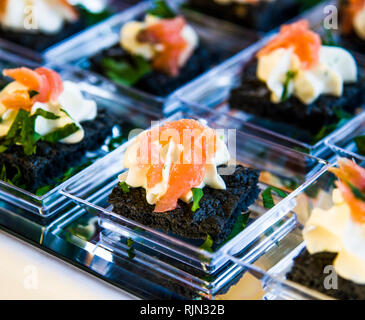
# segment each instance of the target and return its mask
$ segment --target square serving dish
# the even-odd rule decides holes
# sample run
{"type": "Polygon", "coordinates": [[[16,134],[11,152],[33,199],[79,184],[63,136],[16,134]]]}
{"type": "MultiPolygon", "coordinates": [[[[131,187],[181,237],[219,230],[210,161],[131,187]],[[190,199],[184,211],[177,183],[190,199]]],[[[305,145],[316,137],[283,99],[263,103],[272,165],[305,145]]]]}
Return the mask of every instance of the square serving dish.
{"type": "MultiPolygon", "coordinates": [[[[180,101],[193,106],[192,110],[198,114],[211,109],[215,111],[218,119],[219,114],[228,115],[237,119],[237,128],[241,127],[250,128],[260,133],[260,136],[286,146],[300,150],[304,152],[325,158],[331,155],[325,143],[325,140],[340,134],[343,128],[343,124],[339,121],[339,125],[331,132],[324,137],[318,137],[317,141],[310,142],[314,137],[309,137],[307,132],[300,134],[298,130],[292,126],[279,124],[268,120],[264,121],[243,111],[231,108],[228,101],[230,95],[230,91],[241,83],[242,70],[248,66],[252,61],[257,51],[267,43],[274,34],[271,33],[259,41],[197,79],[180,90],[176,96],[180,101]]],[[[322,29],[322,20],[325,18],[324,9],[331,1],[322,4],[300,17],[308,19],[312,29],[317,30],[322,29]]],[[[355,55],[360,70],[365,74],[365,61],[361,56],[355,55]]],[[[356,123],[356,114],[353,118],[348,120],[349,123],[356,123]]]]}
{"type": "MultiPolygon", "coordinates": [[[[252,261],[258,257],[268,245],[267,234],[282,234],[286,224],[277,223],[282,219],[295,207],[294,196],[328,166],[326,161],[289,149],[241,132],[237,132],[236,159],[238,163],[261,170],[259,185],[262,192],[269,186],[276,186],[288,194],[284,199],[274,195],[276,205],[269,209],[264,207],[261,196],[256,201],[250,208],[250,217],[246,227],[231,239],[220,246],[213,245],[213,252],[201,248],[203,241],[191,240],[162,232],[143,225],[114,213],[111,206],[107,203],[108,196],[118,182],[117,176],[123,171],[121,160],[128,145],[122,146],[83,172],[78,179],[68,184],[61,190],[62,194],[73,200],[91,213],[99,216],[99,225],[107,231],[103,236],[103,243],[113,251],[119,253],[124,251],[124,257],[132,247],[137,251],[164,262],[186,272],[193,270],[199,275],[213,275],[220,279],[222,270],[235,268],[234,275],[238,272],[237,266],[232,265],[226,255],[227,250],[234,250],[252,261]]],[[[165,120],[169,121],[193,117],[187,114],[179,113],[165,120]]],[[[230,127],[218,127],[208,119],[208,125],[217,129],[230,127]]]]}
{"type": "MultiPolygon", "coordinates": [[[[83,74],[65,66],[61,67],[54,65],[47,66],[59,72],[64,80],[70,80],[78,83],[85,97],[96,101],[99,108],[107,109],[111,114],[115,115],[114,125],[112,135],[107,138],[104,145],[96,151],[88,152],[85,156],[85,162],[80,165],[80,170],[84,167],[97,160],[107,154],[113,149],[128,139],[129,130],[136,128],[145,128],[149,127],[151,121],[157,119],[161,116],[153,113],[142,103],[138,105],[130,104],[121,97],[113,94],[105,90],[92,86],[88,78],[83,74]],[[125,133],[123,127],[127,129],[125,133]]],[[[48,218],[58,212],[69,203],[68,199],[61,195],[59,191],[68,180],[78,179],[79,174],[73,175],[72,174],[59,181],[53,189],[51,185],[44,191],[37,195],[3,181],[0,181],[0,199],[12,205],[23,209],[42,218],[48,218]]],[[[0,69],[27,66],[33,68],[39,66],[32,62],[27,61],[17,56],[1,51],[0,54],[0,69]]],[[[5,85],[9,80],[0,75],[0,84],[5,85]]],[[[75,168],[75,174],[79,171],[75,168]]]]}
{"type": "MultiPolygon", "coordinates": [[[[262,285],[266,293],[266,299],[305,300],[325,300],[334,298],[323,293],[306,287],[293,281],[287,280],[286,275],[291,269],[295,258],[305,247],[302,231],[305,223],[309,217],[313,208],[319,208],[327,211],[333,204],[332,197],[333,183],[336,179],[334,175],[328,171],[324,171],[320,176],[304,189],[296,197],[297,205],[293,212],[296,216],[296,222],[292,230],[283,237],[274,245],[263,254],[255,263],[259,271],[256,275],[262,282],[262,285]]],[[[247,265],[232,254],[233,258],[232,260],[246,269],[252,267],[252,265],[247,265]]],[[[357,157],[349,156],[349,158],[353,159],[360,165],[365,166],[365,160],[357,157]]]]}
{"type": "Polygon", "coordinates": [[[337,155],[351,158],[351,157],[365,161],[365,154],[363,153],[360,154],[357,146],[356,139],[357,138],[365,135],[365,113],[362,113],[354,122],[349,124],[345,125],[343,131],[337,135],[333,136],[325,141],[326,145],[328,145],[337,155]]]}
{"type": "MultiPolygon", "coordinates": [[[[121,1],[117,0],[95,0],[91,1],[73,0],[68,1],[73,5],[78,6],[80,16],[80,20],[72,24],[67,23],[61,31],[54,35],[38,34],[34,34],[23,32],[14,32],[3,29],[0,28],[0,36],[1,40],[6,46],[20,49],[30,53],[37,60],[42,57],[40,56],[52,47],[66,40],[67,38],[72,37],[86,29],[91,27],[121,11],[135,4],[137,1],[129,0],[125,0],[121,1]]],[[[28,13],[30,8],[26,9],[28,13]]]]}
{"type": "MultiPolygon", "coordinates": [[[[175,110],[176,106],[175,100],[173,97],[178,88],[164,97],[151,94],[136,88],[124,86],[111,81],[99,73],[90,70],[90,59],[96,56],[106,49],[110,48],[119,43],[121,27],[127,22],[142,18],[145,14],[153,5],[153,0],[149,1],[144,1],[139,4],[116,15],[102,23],[57,46],[56,46],[45,52],[44,57],[46,61],[56,61],[59,63],[69,63],[82,69],[87,70],[99,79],[115,85],[115,90],[118,90],[132,99],[146,101],[158,110],[162,110],[163,104],[170,104],[170,110],[175,110]]],[[[199,36],[202,43],[213,52],[219,53],[219,63],[232,56],[258,39],[257,35],[253,33],[227,23],[227,24],[222,23],[218,25],[215,19],[202,19],[193,14],[183,14],[189,24],[194,28],[199,36]]],[[[170,3],[176,8],[176,4],[172,0],[170,3]]]]}

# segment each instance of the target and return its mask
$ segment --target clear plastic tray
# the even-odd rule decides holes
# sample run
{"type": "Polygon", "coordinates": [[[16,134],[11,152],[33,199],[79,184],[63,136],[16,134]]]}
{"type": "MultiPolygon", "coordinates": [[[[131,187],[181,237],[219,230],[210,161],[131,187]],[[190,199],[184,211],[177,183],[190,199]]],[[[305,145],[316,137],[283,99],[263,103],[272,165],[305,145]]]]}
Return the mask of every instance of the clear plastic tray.
{"type": "MultiPolygon", "coordinates": [[[[147,107],[141,103],[137,106],[134,104],[130,104],[121,97],[99,88],[91,86],[89,79],[83,74],[75,71],[73,68],[59,67],[52,65],[51,67],[60,72],[62,78],[77,82],[80,86],[84,95],[88,98],[96,101],[98,106],[105,108],[116,115],[116,119],[123,119],[133,127],[140,128],[146,128],[150,126],[151,120],[157,120],[160,116],[151,112],[147,107]]],[[[64,184],[70,180],[78,179],[79,174],[76,175],[49,191],[41,197],[0,180],[0,199],[13,205],[19,207],[44,218],[48,218],[61,210],[70,201],[58,192],[64,185],[64,184]]],[[[0,69],[23,66],[36,67],[34,63],[25,60],[17,56],[1,51],[0,54],[0,69]]],[[[89,155],[98,159],[108,153],[106,146],[103,147],[89,155]]],[[[118,136],[120,132],[113,132],[113,135],[118,136]]],[[[1,75],[0,80],[4,79],[1,75]]]]}
{"type": "MultiPolygon", "coordinates": [[[[252,122],[256,118],[245,112],[230,108],[228,100],[231,89],[239,85],[241,76],[242,70],[247,64],[251,63],[257,51],[269,41],[273,35],[273,31],[270,34],[238,54],[182,88],[176,95],[178,99],[182,102],[193,106],[192,110],[198,114],[212,108],[216,113],[217,121],[219,121],[219,114],[228,115],[237,119],[237,128],[241,127],[245,130],[251,129],[258,132],[264,138],[286,146],[300,150],[304,152],[325,158],[329,156],[328,149],[325,143],[325,139],[333,137],[341,133],[343,127],[339,127],[324,138],[314,144],[311,144],[302,140],[288,137],[285,132],[273,131],[269,125],[265,126],[261,125],[258,120],[253,123],[252,122]]],[[[320,5],[300,17],[295,19],[304,18],[308,19],[311,25],[314,30],[322,30],[322,23],[324,16],[324,7],[329,4],[333,3],[333,0],[320,5]]],[[[360,56],[356,56],[360,68],[365,72],[365,61],[360,56]]],[[[351,123],[356,123],[356,117],[354,117],[351,123]]]]}
{"type": "MultiPolygon", "coordinates": [[[[293,229],[278,241],[257,260],[255,264],[259,269],[259,273],[258,278],[261,279],[263,287],[266,292],[266,299],[308,300],[317,299],[333,299],[333,298],[317,291],[308,288],[300,284],[287,280],[286,275],[291,269],[294,258],[306,247],[302,235],[302,228],[310,215],[313,208],[329,209],[332,205],[332,191],[334,187],[333,183],[336,179],[334,175],[327,170],[311,184],[304,189],[296,198],[298,205],[293,211],[296,216],[296,223],[293,229]]],[[[238,259],[232,253],[233,261],[245,268],[253,266],[247,265],[238,259]]],[[[355,159],[359,165],[365,165],[364,161],[358,158],[350,157],[355,159]]]]}
{"type": "MultiPolygon", "coordinates": [[[[261,195],[250,208],[250,217],[247,227],[232,239],[219,247],[213,252],[209,252],[200,248],[200,243],[155,230],[123,217],[114,213],[111,207],[107,202],[108,195],[118,182],[117,176],[123,171],[121,160],[128,144],[119,148],[86,170],[76,179],[64,187],[61,193],[73,200],[94,214],[98,214],[100,225],[125,241],[130,238],[140,246],[147,248],[155,253],[196,269],[202,270],[213,273],[227,263],[227,258],[224,253],[234,249],[244,255],[253,252],[250,248],[264,241],[265,231],[271,233],[281,225],[274,225],[295,207],[294,195],[297,193],[319,175],[321,170],[325,169],[327,165],[325,161],[305,154],[288,149],[256,137],[241,132],[237,132],[236,162],[261,170],[260,181],[260,187],[263,191],[268,186],[275,186],[285,191],[289,195],[283,199],[274,195],[276,206],[270,209],[264,208],[261,195]]],[[[166,120],[170,121],[185,118],[192,118],[192,116],[182,113],[178,113],[166,120]]],[[[214,128],[218,128],[215,124],[208,121],[208,125],[214,128]]],[[[230,128],[229,125],[219,128],[230,128]]],[[[258,255],[261,250],[257,249],[258,255]]]]}
{"type": "MultiPolygon", "coordinates": [[[[152,5],[152,1],[144,1],[139,4],[116,15],[102,23],[51,49],[44,53],[44,58],[48,61],[58,61],[58,63],[69,63],[86,70],[88,69],[88,58],[107,48],[117,44],[120,40],[120,31],[122,26],[127,22],[143,16],[152,5]]],[[[202,19],[194,13],[187,13],[185,17],[197,32],[201,39],[206,43],[222,51],[222,60],[227,59],[252,43],[257,40],[257,35],[230,24],[220,23],[218,27],[216,20],[208,18],[202,19]]],[[[141,100],[146,101],[159,110],[161,110],[164,103],[170,107],[166,109],[169,113],[176,109],[176,105],[173,92],[166,97],[161,97],[155,96],[134,88],[115,84],[115,90],[119,90],[126,96],[137,101],[141,100]]],[[[101,82],[113,83],[104,76],[91,72],[101,82]]],[[[177,8],[182,1],[176,2],[170,1],[177,8]]]]}
{"type": "Polygon", "coordinates": [[[326,145],[328,145],[334,152],[340,156],[352,157],[362,160],[360,161],[365,161],[365,155],[359,155],[357,147],[354,138],[365,135],[365,111],[352,123],[345,125],[341,133],[330,138],[325,141],[326,145]]]}
{"type": "MultiPolygon", "coordinates": [[[[51,45],[46,49],[41,52],[34,51],[30,49],[23,45],[13,42],[10,40],[3,38],[0,39],[0,46],[4,46],[9,50],[20,53],[20,55],[25,56],[32,59],[36,61],[41,61],[42,57],[42,54],[61,43],[62,43],[68,39],[73,37],[84,30],[94,26],[94,25],[98,24],[98,20],[102,21],[108,18],[103,16],[100,18],[91,17],[89,22],[87,26],[80,30],[76,30],[73,35],[67,37],[55,44],[51,45]]],[[[71,1],[74,3],[79,3],[83,2],[92,11],[96,11],[100,12],[100,9],[107,8],[109,17],[114,15],[123,10],[133,5],[137,2],[133,0],[125,0],[121,1],[117,0],[94,0],[92,1],[71,1]]]]}

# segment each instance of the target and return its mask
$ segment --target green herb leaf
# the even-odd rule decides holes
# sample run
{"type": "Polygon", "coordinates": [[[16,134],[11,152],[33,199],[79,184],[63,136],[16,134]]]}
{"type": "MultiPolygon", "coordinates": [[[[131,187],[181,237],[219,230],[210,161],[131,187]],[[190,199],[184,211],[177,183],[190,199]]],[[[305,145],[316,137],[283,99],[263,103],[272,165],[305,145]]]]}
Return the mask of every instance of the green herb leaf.
{"type": "Polygon", "coordinates": [[[332,30],[323,26],[325,33],[322,37],[322,44],[328,46],[338,46],[338,45],[337,41],[336,41],[332,30]]]}
{"type": "Polygon", "coordinates": [[[263,204],[265,208],[270,209],[275,206],[275,204],[273,198],[272,192],[274,192],[279,196],[283,198],[284,198],[288,195],[283,191],[275,187],[268,187],[262,194],[263,204]]]}
{"type": "Polygon", "coordinates": [[[335,114],[338,119],[338,121],[339,122],[328,125],[323,126],[320,130],[315,136],[312,143],[314,144],[318,142],[335,130],[346,124],[353,116],[353,115],[347,112],[341,108],[337,108],[333,110],[335,114]]]}
{"type": "Polygon", "coordinates": [[[194,212],[198,209],[200,208],[199,203],[199,202],[203,196],[203,190],[199,188],[192,188],[193,197],[193,201],[192,210],[194,212]]]}
{"type": "Polygon", "coordinates": [[[132,259],[135,257],[134,246],[133,248],[134,241],[130,238],[128,238],[127,241],[127,245],[129,248],[127,251],[128,256],[131,260],[132,259]]]}
{"type": "Polygon", "coordinates": [[[284,89],[282,94],[281,99],[282,102],[286,101],[289,97],[289,87],[290,83],[294,78],[296,74],[296,72],[289,70],[286,74],[286,78],[284,82],[284,89]]]}
{"type": "Polygon", "coordinates": [[[141,78],[152,71],[150,64],[144,57],[138,56],[134,56],[131,62],[123,61],[117,61],[112,58],[104,58],[102,61],[102,65],[104,69],[106,74],[110,79],[119,84],[126,86],[131,86],[138,82],[141,78]]]}
{"type": "Polygon", "coordinates": [[[59,119],[61,117],[53,113],[40,108],[38,108],[32,116],[33,117],[41,116],[42,117],[46,119],[53,120],[59,119]]]}
{"type": "Polygon", "coordinates": [[[24,153],[27,155],[31,155],[35,153],[36,151],[36,144],[40,137],[40,135],[36,133],[34,129],[35,125],[35,117],[29,117],[29,115],[26,115],[23,120],[23,123],[22,123],[20,135],[21,139],[21,143],[24,149],[24,153]]]}
{"type": "Polygon", "coordinates": [[[125,193],[129,193],[130,191],[129,187],[126,182],[120,182],[119,184],[124,194],[125,193]]]}
{"type": "Polygon", "coordinates": [[[17,172],[11,180],[12,182],[15,186],[19,186],[21,185],[21,181],[22,175],[19,167],[17,166],[16,165],[17,172]]]}
{"type": "Polygon", "coordinates": [[[110,140],[108,144],[108,148],[109,152],[110,152],[114,150],[120,146],[126,139],[126,137],[124,135],[120,135],[120,136],[112,138],[110,140]]]}
{"type": "Polygon", "coordinates": [[[81,129],[74,123],[70,123],[61,128],[57,129],[54,131],[41,137],[41,140],[53,143],[57,142],[67,137],[81,129]]]}
{"type": "Polygon", "coordinates": [[[173,18],[177,15],[173,12],[173,11],[164,0],[155,0],[154,3],[154,7],[148,11],[148,13],[154,16],[166,19],[173,18]]]}
{"type": "Polygon", "coordinates": [[[99,12],[93,13],[95,12],[91,12],[81,4],[77,5],[77,6],[82,16],[83,20],[87,26],[91,26],[102,21],[109,17],[113,14],[113,12],[107,8],[99,12]]]}
{"type": "Polygon", "coordinates": [[[248,211],[247,213],[241,214],[238,217],[236,221],[230,234],[227,239],[224,243],[225,243],[232,239],[242,231],[246,228],[249,218],[250,214],[248,211]]]}
{"type": "Polygon", "coordinates": [[[48,185],[41,187],[37,189],[35,193],[37,197],[38,196],[42,196],[46,194],[53,189],[52,186],[48,185]]]}
{"type": "Polygon", "coordinates": [[[213,252],[212,245],[213,247],[214,242],[210,235],[208,234],[207,233],[206,239],[202,245],[200,246],[200,250],[201,249],[205,250],[209,252],[213,252]]]}
{"type": "Polygon", "coordinates": [[[132,246],[134,242],[131,238],[128,238],[127,241],[127,245],[128,247],[132,247],[132,246]]]}
{"type": "Polygon", "coordinates": [[[346,119],[350,119],[354,116],[352,114],[344,110],[342,109],[344,108],[339,107],[337,108],[335,108],[334,111],[335,114],[339,120],[346,119]]]}
{"type": "Polygon", "coordinates": [[[25,188],[25,186],[21,184],[21,179],[22,177],[20,169],[18,166],[16,166],[17,172],[11,179],[8,176],[7,168],[6,167],[4,163],[3,165],[0,174],[0,180],[1,180],[11,185],[16,186],[21,188],[25,188]]]}
{"type": "Polygon", "coordinates": [[[357,152],[361,155],[365,155],[365,135],[360,136],[356,137],[355,136],[354,140],[357,147],[357,152]]]}
{"type": "Polygon", "coordinates": [[[58,179],[57,183],[58,182],[60,184],[66,181],[74,175],[77,173],[75,173],[75,169],[74,167],[70,167],[64,174],[62,177],[63,178],[58,179]]]}
{"type": "Polygon", "coordinates": [[[5,181],[7,181],[7,177],[6,166],[4,165],[3,164],[2,169],[0,173],[0,180],[7,182],[5,181]]]}

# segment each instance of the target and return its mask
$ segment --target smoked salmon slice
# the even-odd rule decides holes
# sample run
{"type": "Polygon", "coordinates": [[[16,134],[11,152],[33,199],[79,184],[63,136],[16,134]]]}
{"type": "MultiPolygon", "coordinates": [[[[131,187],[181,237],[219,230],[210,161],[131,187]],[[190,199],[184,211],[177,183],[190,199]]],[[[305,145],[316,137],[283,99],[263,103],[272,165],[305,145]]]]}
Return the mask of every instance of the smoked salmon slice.
{"type": "MultiPolygon", "coordinates": [[[[148,169],[147,174],[147,187],[152,188],[158,183],[162,181],[163,176],[162,174],[165,164],[160,158],[160,154],[161,149],[156,147],[155,141],[158,140],[158,144],[165,147],[171,140],[176,144],[183,146],[179,161],[172,163],[170,168],[168,186],[166,193],[157,201],[154,212],[163,212],[170,211],[176,208],[178,199],[195,187],[199,186],[202,182],[206,171],[205,166],[208,160],[213,157],[216,149],[216,135],[213,129],[208,128],[197,121],[189,119],[183,119],[178,121],[166,122],[163,127],[153,129],[142,136],[146,141],[142,142],[143,148],[149,152],[148,161],[154,160],[154,162],[147,165],[148,169]]],[[[140,158],[142,154],[140,148],[137,152],[137,157],[140,158]]],[[[143,167],[147,166],[139,158],[138,161],[143,167]]]]}
{"type": "Polygon", "coordinates": [[[29,95],[28,91],[23,91],[19,90],[12,93],[12,95],[6,95],[5,97],[1,98],[1,103],[8,109],[17,109],[15,110],[23,109],[27,111],[30,111],[32,107],[32,102],[29,95]]]}
{"type": "Polygon", "coordinates": [[[152,63],[154,69],[165,73],[171,76],[176,76],[179,72],[179,61],[181,54],[187,47],[187,43],[181,34],[186,22],[183,17],[178,17],[171,19],[163,19],[149,26],[139,35],[139,39],[142,40],[162,45],[162,50],[158,52],[152,63]]]}
{"type": "Polygon", "coordinates": [[[300,21],[287,25],[282,26],[278,35],[268,42],[267,45],[258,52],[258,57],[266,55],[279,48],[283,48],[287,49],[292,48],[294,53],[297,55],[304,69],[309,69],[316,65],[319,61],[319,57],[321,45],[321,39],[319,35],[309,29],[309,22],[306,20],[300,20],[300,21]]]}
{"type": "Polygon", "coordinates": [[[339,158],[338,161],[338,168],[333,167],[333,168],[328,169],[333,173],[342,181],[349,182],[360,190],[365,192],[365,169],[356,164],[355,162],[349,159],[345,158],[339,158]]]}
{"type": "Polygon", "coordinates": [[[9,77],[29,88],[29,90],[39,91],[42,84],[42,77],[34,71],[28,68],[24,67],[19,67],[21,68],[9,69],[4,69],[3,71],[3,75],[9,77]]]}
{"type": "Polygon", "coordinates": [[[3,97],[2,102],[10,108],[16,108],[20,102],[25,104],[22,108],[27,110],[30,106],[36,102],[40,102],[45,103],[50,101],[56,101],[59,96],[63,91],[63,83],[59,74],[52,70],[45,68],[38,68],[34,70],[24,67],[12,69],[3,69],[3,75],[13,78],[14,80],[27,87],[31,91],[35,91],[38,93],[31,99],[29,94],[19,93],[14,93],[12,97],[3,97]],[[28,96],[28,99],[25,97],[28,96]]]}
{"type": "MultiPolygon", "coordinates": [[[[42,67],[40,68],[35,69],[35,72],[40,75],[45,77],[48,84],[48,91],[44,99],[41,100],[50,101],[49,100],[53,101],[57,101],[58,97],[62,93],[64,89],[62,80],[59,74],[53,70],[42,67]]],[[[45,88],[45,92],[47,91],[45,88]]],[[[40,99],[39,101],[42,102],[40,99]]],[[[47,86],[47,84],[44,85],[47,86]]]]}
{"type": "Polygon", "coordinates": [[[351,215],[354,221],[360,223],[365,223],[365,201],[360,197],[365,197],[365,169],[361,167],[352,161],[348,159],[344,158],[340,158],[338,161],[339,168],[330,168],[329,170],[336,175],[339,179],[336,184],[340,191],[345,201],[349,206],[351,211],[351,215]],[[356,191],[353,189],[356,188],[356,191]]]}

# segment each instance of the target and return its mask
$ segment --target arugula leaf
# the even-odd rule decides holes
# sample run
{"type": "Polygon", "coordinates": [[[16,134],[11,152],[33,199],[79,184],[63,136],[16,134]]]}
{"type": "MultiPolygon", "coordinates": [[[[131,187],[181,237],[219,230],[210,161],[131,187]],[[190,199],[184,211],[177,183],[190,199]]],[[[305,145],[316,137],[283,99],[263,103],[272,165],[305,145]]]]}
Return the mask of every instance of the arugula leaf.
{"type": "Polygon", "coordinates": [[[36,144],[40,137],[40,135],[36,133],[34,129],[35,125],[35,121],[36,117],[29,117],[28,115],[24,117],[21,129],[20,135],[21,139],[21,143],[24,149],[24,154],[29,155],[34,154],[36,151],[36,144]]]}
{"type": "Polygon", "coordinates": [[[213,252],[212,245],[213,247],[214,242],[210,235],[208,234],[207,233],[206,239],[202,245],[200,246],[200,250],[201,249],[205,250],[209,252],[213,252]]]}
{"type": "Polygon", "coordinates": [[[62,178],[58,179],[57,180],[58,184],[60,184],[66,181],[71,177],[77,173],[75,173],[75,169],[74,167],[70,167],[64,174],[62,178]]]}
{"type": "Polygon", "coordinates": [[[284,89],[282,94],[281,99],[282,102],[286,101],[289,97],[289,86],[292,79],[294,79],[296,72],[289,70],[286,74],[286,78],[284,82],[284,89]]]}
{"type": "Polygon", "coordinates": [[[270,209],[275,206],[275,204],[273,198],[272,192],[274,192],[279,196],[283,198],[284,198],[288,195],[285,192],[280,189],[271,186],[271,187],[266,188],[266,189],[262,194],[263,204],[265,208],[270,209]]]}
{"type": "Polygon", "coordinates": [[[120,136],[112,138],[111,139],[108,144],[108,148],[109,152],[113,151],[114,150],[120,146],[126,139],[127,138],[123,135],[120,135],[120,136]]]}
{"type": "Polygon", "coordinates": [[[192,188],[193,198],[193,202],[192,209],[190,209],[194,212],[198,209],[200,208],[199,203],[199,202],[203,196],[203,190],[199,188],[192,188]]]}
{"type": "Polygon", "coordinates": [[[61,117],[53,113],[40,108],[38,108],[32,116],[33,117],[41,116],[42,117],[46,119],[53,120],[59,119],[61,117]]]}
{"type": "Polygon", "coordinates": [[[21,108],[18,112],[16,117],[5,138],[3,143],[0,148],[0,152],[3,152],[13,145],[18,143],[22,145],[24,149],[25,155],[32,155],[35,151],[35,145],[39,137],[35,134],[34,129],[34,124],[35,118],[29,117],[29,113],[21,108]]]}
{"type": "Polygon", "coordinates": [[[107,8],[99,12],[93,13],[95,12],[90,12],[84,5],[80,4],[76,6],[78,7],[78,9],[80,12],[87,26],[91,26],[102,21],[109,17],[113,14],[113,12],[107,8]]]}
{"type": "Polygon", "coordinates": [[[42,187],[41,187],[36,190],[35,194],[40,197],[41,196],[45,195],[46,194],[53,189],[53,187],[49,185],[47,185],[42,187]]]}
{"type": "Polygon", "coordinates": [[[19,167],[17,166],[16,165],[17,172],[13,177],[11,180],[14,185],[17,186],[21,186],[21,179],[22,175],[19,167]]]}
{"type": "Polygon", "coordinates": [[[117,61],[112,58],[104,58],[102,61],[102,65],[104,69],[106,74],[110,79],[119,84],[126,86],[131,86],[138,82],[141,78],[152,71],[150,64],[144,57],[138,56],[133,56],[131,62],[123,61],[117,61]]]}
{"type": "Polygon", "coordinates": [[[54,131],[41,137],[41,140],[53,143],[57,142],[67,137],[81,129],[74,123],[70,123],[61,128],[57,129],[54,131]]]}
{"type": "Polygon", "coordinates": [[[41,136],[35,132],[35,121],[38,116],[54,120],[59,118],[58,116],[50,112],[41,109],[37,109],[35,113],[31,117],[29,112],[22,109],[20,109],[1,146],[0,147],[0,153],[6,151],[10,147],[16,144],[21,144],[23,147],[25,155],[33,155],[36,151],[36,144],[41,138],[41,136]]]}
{"type": "Polygon", "coordinates": [[[339,122],[328,125],[323,126],[318,133],[314,136],[312,144],[313,143],[314,144],[318,142],[324,138],[332,132],[339,128],[348,122],[353,116],[353,115],[347,112],[341,108],[336,108],[335,110],[334,108],[334,113],[338,119],[338,121],[339,122]]]}
{"type": "Polygon", "coordinates": [[[7,177],[6,168],[4,164],[2,167],[2,169],[0,173],[0,180],[7,182],[7,177]]]}
{"type": "Polygon", "coordinates": [[[363,136],[358,136],[354,138],[355,143],[359,154],[361,155],[365,155],[365,135],[361,135],[363,136]]]}
{"type": "Polygon", "coordinates": [[[126,182],[120,182],[119,184],[124,194],[125,193],[129,193],[130,191],[129,187],[126,182]]]}
{"type": "Polygon", "coordinates": [[[8,176],[7,170],[5,164],[3,164],[0,174],[0,180],[1,180],[11,185],[16,186],[21,188],[25,188],[25,186],[21,184],[21,172],[19,167],[17,166],[16,165],[17,173],[10,179],[8,176]]]}
{"type": "Polygon", "coordinates": [[[352,114],[342,109],[344,108],[340,107],[339,107],[334,109],[334,112],[338,119],[350,119],[354,116],[352,114]]]}
{"type": "Polygon", "coordinates": [[[249,218],[250,214],[248,211],[247,213],[241,214],[238,217],[236,221],[230,234],[227,239],[224,243],[225,243],[232,239],[243,230],[246,228],[249,218]]]}
{"type": "Polygon", "coordinates": [[[148,13],[154,16],[159,17],[165,19],[174,18],[176,15],[173,11],[164,0],[155,0],[154,3],[154,7],[148,11],[148,13]]]}
{"type": "Polygon", "coordinates": [[[338,46],[338,45],[337,41],[336,41],[332,30],[323,26],[325,33],[322,37],[322,44],[328,46],[338,46]]]}

